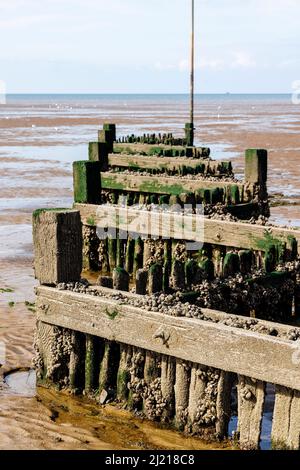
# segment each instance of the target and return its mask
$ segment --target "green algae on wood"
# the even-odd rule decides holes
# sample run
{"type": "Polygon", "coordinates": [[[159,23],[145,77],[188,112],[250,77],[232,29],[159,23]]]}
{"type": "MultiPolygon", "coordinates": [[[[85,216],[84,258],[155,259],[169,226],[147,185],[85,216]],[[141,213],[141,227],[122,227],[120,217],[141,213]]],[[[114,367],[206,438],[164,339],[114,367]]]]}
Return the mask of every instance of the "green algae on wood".
{"type": "Polygon", "coordinates": [[[98,387],[98,381],[100,366],[100,340],[95,337],[90,335],[86,335],[86,345],[85,368],[85,391],[88,393],[93,393],[98,387]]]}
{"type": "Polygon", "coordinates": [[[73,171],[74,193],[74,199],[75,203],[99,204],[101,201],[101,180],[100,176],[101,168],[101,162],[85,161],[78,161],[73,163],[73,171]]]}
{"type": "Polygon", "coordinates": [[[223,268],[223,273],[224,277],[234,276],[234,275],[240,271],[240,259],[238,254],[236,253],[227,253],[224,259],[223,268]]]}
{"type": "Polygon", "coordinates": [[[248,149],[245,153],[245,180],[250,183],[253,184],[265,185],[267,181],[268,167],[268,154],[267,150],[263,149],[248,149]]]}

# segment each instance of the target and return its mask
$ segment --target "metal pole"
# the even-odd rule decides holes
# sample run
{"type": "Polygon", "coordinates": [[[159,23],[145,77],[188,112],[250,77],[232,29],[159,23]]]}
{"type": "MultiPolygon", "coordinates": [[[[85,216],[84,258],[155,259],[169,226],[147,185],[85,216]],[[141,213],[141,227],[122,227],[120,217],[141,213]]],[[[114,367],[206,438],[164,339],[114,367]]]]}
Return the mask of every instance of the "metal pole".
{"type": "Polygon", "coordinates": [[[191,0],[191,5],[192,15],[191,19],[192,23],[191,34],[191,59],[190,82],[190,121],[185,126],[186,141],[188,147],[194,147],[194,81],[194,77],[195,47],[194,41],[195,41],[195,8],[194,0],[191,0]]]}
{"type": "Polygon", "coordinates": [[[191,65],[190,86],[190,122],[194,127],[194,80],[195,76],[194,76],[195,46],[195,15],[194,0],[191,0],[192,14],[192,18],[191,39],[191,65]]]}

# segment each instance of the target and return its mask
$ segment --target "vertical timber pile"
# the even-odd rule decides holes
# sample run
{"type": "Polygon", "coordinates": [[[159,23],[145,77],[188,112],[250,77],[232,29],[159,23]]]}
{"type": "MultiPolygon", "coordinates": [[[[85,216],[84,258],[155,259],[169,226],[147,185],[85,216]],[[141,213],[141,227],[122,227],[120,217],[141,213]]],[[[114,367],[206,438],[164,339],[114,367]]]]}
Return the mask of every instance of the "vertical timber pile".
{"type": "Polygon", "coordinates": [[[268,166],[268,152],[263,149],[247,149],[245,156],[245,171],[246,191],[249,191],[251,198],[255,201],[259,203],[260,207],[260,211],[262,215],[269,217],[270,215],[268,200],[267,184],[268,166]]]}
{"type": "MultiPolygon", "coordinates": [[[[60,210],[38,210],[33,215],[34,266],[35,276],[41,285],[54,286],[63,283],[75,283],[80,281],[82,268],[82,226],[79,211],[60,210]]],[[[83,379],[82,375],[84,356],[81,351],[84,335],[66,330],[58,327],[39,322],[37,326],[35,343],[36,353],[36,363],[38,370],[38,375],[41,380],[50,380],[61,386],[71,385],[72,389],[83,389],[83,379]]],[[[48,305],[43,305],[39,307],[47,312],[48,305]]]]}

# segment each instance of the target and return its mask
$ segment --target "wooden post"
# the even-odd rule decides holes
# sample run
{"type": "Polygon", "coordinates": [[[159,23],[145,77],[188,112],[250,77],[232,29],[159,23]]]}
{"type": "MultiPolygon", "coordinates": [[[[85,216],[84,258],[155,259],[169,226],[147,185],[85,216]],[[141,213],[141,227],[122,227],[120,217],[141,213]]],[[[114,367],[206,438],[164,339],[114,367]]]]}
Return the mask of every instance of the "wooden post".
{"type": "Polygon", "coordinates": [[[238,254],[229,252],[225,257],[223,265],[223,275],[225,278],[228,277],[233,276],[239,272],[240,270],[240,260],[238,254]]]}
{"type": "Polygon", "coordinates": [[[101,164],[101,171],[108,171],[108,151],[106,143],[96,142],[93,142],[89,143],[89,161],[100,162],[101,164]]]}
{"type": "Polygon", "coordinates": [[[192,287],[190,286],[195,285],[201,281],[201,276],[200,269],[197,262],[195,260],[189,259],[185,264],[185,274],[187,287],[192,287]]]}
{"type": "Polygon", "coordinates": [[[87,394],[92,394],[97,390],[98,386],[98,382],[100,366],[100,361],[101,357],[100,356],[101,352],[100,345],[100,340],[96,337],[90,335],[86,335],[86,346],[85,369],[85,390],[87,394]]]}
{"type": "Polygon", "coordinates": [[[134,273],[138,272],[136,271],[143,268],[143,256],[144,244],[141,238],[137,238],[135,241],[134,254],[134,260],[133,269],[133,273],[134,273]]]}
{"type": "Polygon", "coordinates": [[[241,250],[239,253],[240,265],[240,269],[242,274],[246,274],[250,273],[255,261],[255,257],[253,251],[249,250],[241,250]]]}
{"type": "Polygon", "coordinates": [[[268,166],[268,154],[267,150],[261,149],[247,149],[245,156],[245,181],[253,185],[265,186],[267,184],[268,166]]]}
{"type": "Polygon", "coordinates": [[[131,376],[130,371],[132,359],[132,347],[125,345],[120,345],[120,361],[117,379],[117,399],[121,401],[128,401],[129,391],[128,385],[130,382],[131,376]]]}
{"type": "Polygon", "coordinates": [[[285,388],[286,387],[276,386],[276,394],[272,430],[272,446],[273,450],[300,450],[300,392],[285,388]]]}
{"type": "Polygon", "coordinates": [[[129,274],[122,268],[118,267],[114,269],[113,276],[113,283],[114,289],[128,292],[129,290],[129,279],[130,281],[129,274]]]}
{"type": "Polygon", "coordinates": [[[107,245],[108,249],[108,253],[109,269],[111,273],[113,272],[117,265],[117,243],[115,238],[109,237],[108,236],[107,245]]]}
{"type": "Polygon", "coordinates": [[[219,439],[224,439],[228,437],[228,430],[229,424],[231,417],[231,395],[234,382],[234,374],[229,373],[224,371],[220,371],[220,377],[218,385],[217,398],[216,409],[217,413],[216,430],[217,435],[219,439]]]}
{"type": "Polygon", "coordinates": [[[265,384],[260,381],[245,377],[239,375],[238,382],[238,418],[240,438],[240,446],[242,450],[254,450],[259,449],[261,429],[263,416],[265,396],[265,384]]]}
{"type": "Polygon", "coordinates": [[[115,124],[104,124],[103,126],[103,130],[98,132],[98,139],[100,143],[104,143],[107,145],[107,149],[109,153],[113,153],[113,146],[114,142],[116,139],[116,128],[115,124]]]}
{"type": "Polygon", "coordinates": [[[171,279],[172,288],[176,290],[183,290],[185,287],[185,268],[184,263],[180,261],[175,259],[172,264],[171,279]]]}
{"type": "Polygon", "coordinates": [[[71,336],[71,344],[72,348],[70,357],[69,372],[69,378],[70,386],[71,390],[75,393],[80,392],[84,389],[85,385],[85,350],[86,346],[85,341],[85,336],[83,333],[72,331],[71,336]]]}
{"type": "Polygon", "coordinates": [[[156,379],[160,377],[161,373],[161,367],[160,363],[161,359],[160,355],[157,354],[150,351],[147,351],[145,355],[144,374],[144,379],[147,384],[149,384],[156,379]]]}
{"type": "Polygon", "coordinates": [[[191,369],[191,374],[189,394],[188,415],[188,420],[190,428],[190,431],[194,432],[194,425],[197,421],[197,418],[199,403],[203,397],[206,387],[206,381],[202,379],[201,371],[207,369],[200,365],[194,364],[191,369]]]}
{"type": "Polygon", "coordinates": [[[191,369],[188,363],[184,361],[178,359],[176,362],[176,371],[175,394],[175,417],[176,427],[181,430],[185,427],[187,420],[188,409],[189,401],[189,392],[191,373],[191,369]]]}
{"type": "Polygon", "coordinates": [[[41,284],[50,285],[54,285],[65,282],[76,282],[80,280],[82,268],[82,227],[80,217],[80,213],[77,211],[55,209],[57,210],[38,210],[34,212],[33,217],[34,263],[35,275],[41,284]]]}
{"type": "Polygon", "coordinates": [[[155,264],[150,267],[149,272],[148,284],[149,286],[149,295],[151,295],[162,291],[163,283],[163,269],[161,265],[159,264],[155,264]]]}
{"type": "Polygon", "coordinates": [[[117,390],[117,376],[119,367],[120,359],[120,346],[113,342],[105,341],[104,354],[100,365],[99,382],[99,391],[100,397],[103,390],[109,395],[114,395],[117,390]]]}
{"type": "Polygon", "coordinates": [[[176,368],[176,363],[175,359],[169,356],[162,356],[161,363],[161,388],[162,398],[166,401],[166,406],[162,416],[162,421],[166,422],[170,422],[173,418],[175,413],[175,392],[174,388],[175,384],[176,368]]]}
{"type": "Polygon", "coordinates": [[[143,269],[139,269],[136,273],[136,294],[141,295],[146,295],[147,291],[148,274],[148,270],[143,269]]]}
{"type": "Polygon", "coordinates": [[[116,141],[116,124],[106,123],[104,123],[103,126],[103,130],[108,131],[110,131],[111,132],[113,141],[116,141]]]}
{"type": "Polygon", "coordinates": [[[135,240],[128,237],[126,248],[125,263],[125,268],[128,273],[133,273],[134,258],[135,240]]]}
{"type": "Polygon", "coordinates": [[[100,175],[101,169],[101,163],[97,161],[78,161],[73,163],[74,196],[75,203],[100,204],[101,200],[101,179],[100,175]]]}

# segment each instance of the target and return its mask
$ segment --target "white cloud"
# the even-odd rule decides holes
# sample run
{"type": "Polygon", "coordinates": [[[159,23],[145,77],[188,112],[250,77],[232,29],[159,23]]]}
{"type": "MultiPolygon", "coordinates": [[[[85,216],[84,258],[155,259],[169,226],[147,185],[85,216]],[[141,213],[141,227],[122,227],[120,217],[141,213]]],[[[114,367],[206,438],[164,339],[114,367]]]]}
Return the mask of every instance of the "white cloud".
{"type": "Polygon", "coordinates": [[[248,53],[243,51],[241,51],[233,53],[234,57],[234,59],[230,65],[234,68],[253,68],[257,66],[256,62],[248,53]]]}

